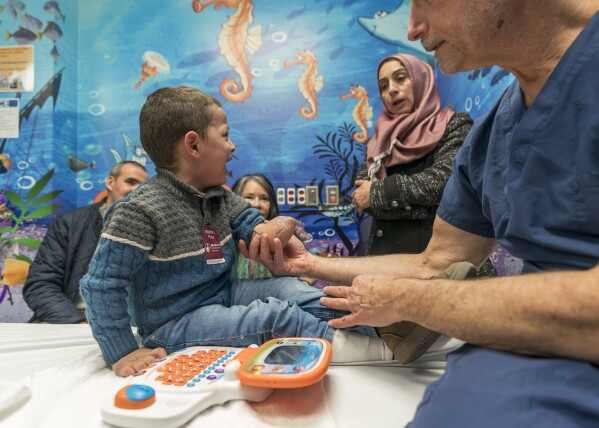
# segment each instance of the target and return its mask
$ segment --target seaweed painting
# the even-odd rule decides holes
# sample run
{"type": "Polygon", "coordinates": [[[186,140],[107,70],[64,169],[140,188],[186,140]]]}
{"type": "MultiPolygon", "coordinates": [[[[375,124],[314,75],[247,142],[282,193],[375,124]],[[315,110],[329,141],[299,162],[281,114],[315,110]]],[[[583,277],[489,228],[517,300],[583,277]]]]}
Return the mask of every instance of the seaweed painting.
{"type": "MultiPolygon", "coordinates": [[[[338,197],[338,204],[314,206],[295,206],[290,209],[298,212],[297,219],[312,217],[312,224],[327,222],[331,223],[334,230],[351,256],[355,255],[363,244],[363,234],[360,226],[368,215],[358,213],[351,204],[351,196],[355,188],[355,182],[366,153],[366,145],[356,142],[353,137],[357,129],[355,125],[344,122],[336,131],[327,133],[324,137],[316,135],[318,142],[312,146],[313,152],[321,159],[328,161],[324,167],[326,178],[319,181],[315,178],[309,184],[318,187],[319,201],[325,201],[326,185],[337,185],[339,190],[338,197]],[[347,226],[357,227],[358,241],[355,245],[346,233],[347,226]]],[[[302,187],[295,183],[296,188],[302,187]]]]}
{"type": "Polygon", "coordinates": [[[43,218],[50,215],[63,206],[52,202],[64,190],[56,190],[40,195],[43,190],[54,175],[54,170],[50,170],[32,187],[24,199],[17,193],[4,189],[0,195],[0,256],[4,261],[0,283],[0,303],[5,300],[13,304],[12,297],[9,286],[13,285],[22,286],[27,276],[32,260],[20,250],[22,246],[37,252],[42,242],[35,238],[19,236],[18,232],[21,226],[26,222],[43,218]]]}

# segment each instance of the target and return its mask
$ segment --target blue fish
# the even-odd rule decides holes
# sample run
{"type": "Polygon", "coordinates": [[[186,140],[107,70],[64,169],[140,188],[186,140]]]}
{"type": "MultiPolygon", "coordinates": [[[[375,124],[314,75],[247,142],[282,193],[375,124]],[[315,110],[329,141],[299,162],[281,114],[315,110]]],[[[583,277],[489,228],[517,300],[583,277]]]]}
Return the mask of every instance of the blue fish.
{"type": "Polygon", "coordinates": [[[467,75],[469,76],[467,76],[469,80],[473,80],[477,79],[481,71],[481,69],[476,69],[467,75]]]}
{"type": "Polygon", "coordinates": [[[218,88],[224,79],[229,78],[230,76],[230,72],[226,71],[222,71],[224,72],[218,72],[211,76],[205,80],[204,85],[207,88],[218,88]]]}
{"type": "Polygon", "coordinates": [[[355,223],[355,220],[353,216],[343,215],[344,216],[340,216],[338,222],[339,226],[347,226],[352,224],[355,223]]]}
{"type": "Polygon", "coordinates": [[[26,28],[35,33],[39,33],[40,32],[43,25],[42,21],[33,16],[29,15],[30,14],[26,14],[22,16],[21,15],[21,20],[23,28],[26,28]]]}
{"type": "Polygon", "coordinates": [[[9,15],[10,15],[13,22],[15,22],[17,18],[18,14],[14,0],[9,0],[7,3],[7,7],[9,15]]]}
{"type": "Polygon", "coordinates": [[[318,49],[322,44],[319,40],[318,42],[308,48],[308,50],[312,51],[313,52],[317,51],[318,49]]]}
{"type": "Polygon", "coordinates": [[[218,50],[214,50],[210,51],[206,51],[200,52],[183,57],[179,62],[177,66],[179,68],[185,68],[194,67],[205,64],[210,61],[217,59],[220,55],[218,50]]]}
{"type": "Polygon", "coordinates": [[[371,18],[363,17],[358,17],[358,23],[374,37],[384,42],[397,46],[399,52],[412,54],[428,62],[429,64],[434,65],[434,55],[424,49],[421,43],[410,41],[407,37],[408,26],[410,14],[410,3],[402,0],[393,12],[379,11],[371,18]]]}
{"type": "Polygon", "coordinates": [[[49,13],[53,16],[55,20],[61,19],[64,23],[66,17],[62,13],[58,4],[56,1],[48,1],[44,6],[44,10],[49,13]]]}
{"type": "Polygon", "coordinates": [[[486,77],[490,72],[493,66],[489,66],[484,68],[483,67],[481,74],[482,77],[486,77]]]}
{"type": "Polygon", "coordinates": [[[332,2],[325,10],[325,11],[327,15],[331,13],[334,7],[334,5],[332,2]]]}
{"type": "Polygon", "coordinates": [[[55,42],[59,41],[63,36],[63,34],[62,30],[59,25],[52,21],[49,21],[45,29],[44,30],[41,34],[40,39],[42,35],[43,36],[44,36],[55,42]]]}
{"type": "Polygon", "coordinates": [[[5,40],[8,41],[11,37],[15,40],[17,44],[22,45],[31,43],[37,39],[38,37],[36,34],[28,29],[22,27],[18,27],[20,28],[12,34],[5,30],[5,40]]]}
{"type": "Polygon", "coordinates": [[[87,168],[95,169],[95,159],[88,163],[81,159],[70,154],[67,158],[67,167],[74,172],[78,172],[82,171],[87,168]]]}
{"type": "Polygon", "coordinates": [[[499,70],[499,71],[495,73],[491,80],[491,86],[493,86],[497,84],[505,77],[510,75],[510,72],[506,70],[502,69],[499,70]]]}
{"type": "Polygon", "coordinates": [[[306,5],[303,9],[299,9],[294,11],[287,15],[287,20],[292,20],[300,16],[306,12],[307,11],[307,7],[306,5]]]}
{"type": "Polygon", "coordinates": [[[324,33],[329,27],[329,25],[328,24],[323,27],[322,27],[317,31],[317,35],[320,35],[324,33]]]}
{"type": "Polygon", "coordinates": [[[341,55],[345,48],[342,42],[341,45],[332,51],[329,57],[332,60],[334,60],[341,55]]]}
{"type": "Polygon", "coordinates": [[[50,53],[50,55],[53,59],[55,64],[57,62],[60,56],[60,54],[57,48],[55,43],[50,53]]]}

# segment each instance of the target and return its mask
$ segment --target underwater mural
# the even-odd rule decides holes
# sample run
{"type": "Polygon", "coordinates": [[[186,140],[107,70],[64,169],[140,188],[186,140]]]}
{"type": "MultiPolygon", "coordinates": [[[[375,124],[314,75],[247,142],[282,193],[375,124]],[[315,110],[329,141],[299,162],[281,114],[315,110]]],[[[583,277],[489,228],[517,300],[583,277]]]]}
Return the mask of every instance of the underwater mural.
{"type": "MultiPolygon", "coordinates": [[[[350,203],[354,180],[365,155],[366,142],[373,134],[373,120],[381,111],[375,68],[383,57],[398,52],[414,53],[435,66],[433,57],[406,37],[410,0],[300,0],[289,3],[271,0],[144,0],[104,0],[97,2],[30,0],[0,0],[0,26],[5,36],[0,46],[33,46],[35,83],[32,92],[0,92],[0,97],[20,99],[20,138],[0,139],[0,303],[0,322],[26,321],[31,316],[21,297],[23,279],[53,216],[101,198],[108,169],[120,160],[135,160],[147,166],[150,177],[156,170],[140,144],[138,119],[141,106],[149,94],[163,86],[193,85],[219,99],[227,113],[231,138],[237,148],[230,164],[229,186],[242,174],[263,172],[277,187],[281,212],[302,220],[309,250],[324,257],[359,255],[368,229],[368,217],[353,211],[350,203]],[[312,188],[310,204],[297,196],[312,188]]],[[[486,113],[513,77],[497,67],[445,76],[435,68],[442,104],[470,113],[474,118],[486,113]]],[[[513,262],[508,253],[499,252],[494,260],[500,269],[504,259],[513,262]]]]}

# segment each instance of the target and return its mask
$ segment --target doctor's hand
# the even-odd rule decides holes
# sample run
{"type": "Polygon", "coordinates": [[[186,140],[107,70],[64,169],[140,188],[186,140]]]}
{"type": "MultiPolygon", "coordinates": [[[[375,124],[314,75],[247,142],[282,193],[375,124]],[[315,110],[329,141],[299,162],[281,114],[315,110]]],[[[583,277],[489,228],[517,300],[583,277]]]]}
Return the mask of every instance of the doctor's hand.
{"type": "Polygon", "coordinates": [[[248,248],[244,241],[240,239],[239,248],[243,255],[246,257],[264,264],[273,274],[280,276],[309,276],[310,259],[312,255],[307,251],[303,243],[293,234],[284,249],[280,239],[276,238],[269,242],[269,236],[266,234],[256,235],[252,239],[248,248]],[[273,245],[274,251],[270,252],[273,245]]]}
{"type": "Polygon", "coordinates": [[[146,368],[158,359],[166,357],[167,354],[164,348],[157,348],[153,349],[141,348],[136,350],[122,358],[114,364],[112,366],[113,371],[119,376],[124,377],[132,375],[146,368]]]}
{"type": "Polygon", "coordinates": [[[356,180],[355,184],[356,188],[352,196],[352,205],[361,213],[366,209],[371,206],[370,199],[370,192],[372,184],[370,181],[364,180],[356,180]]]}
{"type": "Polygon", "coordinates": [[[360,275],[355,278],[351,286],[327,286],[322,290],[327,296],[320,299],[321,304],[330,308],[349,312],[351,313],[340,318],[332,319],[327,323],[334,328],[345,328],[357,325],[365,325],[377,327],[386,326],[395,322],[402,321],[401,306],[401,290],[398,281],[411,281],[406,279],[397,280],[390,276],[370,275],[360,275]]]}

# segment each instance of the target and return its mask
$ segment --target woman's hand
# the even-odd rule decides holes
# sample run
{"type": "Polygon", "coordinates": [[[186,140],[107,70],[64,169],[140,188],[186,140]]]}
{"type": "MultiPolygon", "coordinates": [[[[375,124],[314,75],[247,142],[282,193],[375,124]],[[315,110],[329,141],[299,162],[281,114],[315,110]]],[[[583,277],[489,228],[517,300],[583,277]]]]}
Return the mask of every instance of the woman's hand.
{"type": "Polygon", "coordinates": [[[370,193],[372,182],[365,180],[357,180],[355,183],[356,189],[352,196],[352,204],[361,214],[366,209],[371,206],[370,201],[370,193]]]}

